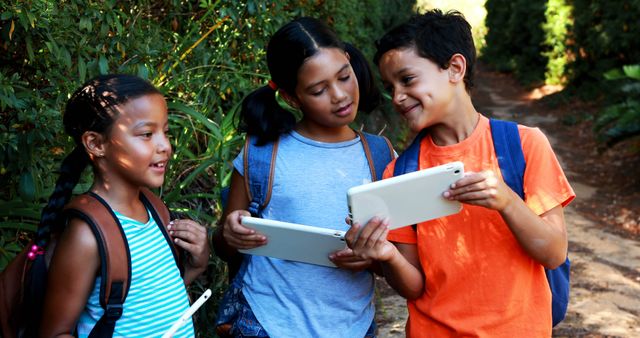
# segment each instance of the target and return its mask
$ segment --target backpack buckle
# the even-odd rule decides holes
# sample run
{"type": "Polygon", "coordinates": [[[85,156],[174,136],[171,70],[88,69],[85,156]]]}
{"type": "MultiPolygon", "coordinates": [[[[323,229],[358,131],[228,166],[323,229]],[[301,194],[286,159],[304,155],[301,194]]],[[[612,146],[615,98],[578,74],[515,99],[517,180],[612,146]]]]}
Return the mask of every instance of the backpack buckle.
{"type": "Polygon", "coordinates": [[[248,207],[248,210],[252,216],[257,217],[259,217],[260,204],[259,203],[255,201],[251,201],[248,207]]]}
{"type": "Polygon", "coordinates": [[[105,313],[104,315],[106,319],[107,322],[111,322],[115,323],[122,315],[123,311],[123,304],[107,304],[105,309],[105,313]]]}

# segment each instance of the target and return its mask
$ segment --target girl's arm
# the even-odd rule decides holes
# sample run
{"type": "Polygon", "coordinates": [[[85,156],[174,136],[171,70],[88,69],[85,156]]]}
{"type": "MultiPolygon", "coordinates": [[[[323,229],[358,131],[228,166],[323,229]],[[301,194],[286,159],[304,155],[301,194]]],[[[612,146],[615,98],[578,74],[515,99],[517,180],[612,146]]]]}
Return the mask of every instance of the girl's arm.
{"type": "Polygon", "coordinates": [[[175,244],[185,250],[188,255],[185,267],[184,278],[185,284],[188,285],[206,270],[210,254],[210,250],[207,238],[207,232],[205,227],[192,220],[184,219],[179,220],[174,220],[169,223],[168,228],[170,234],[173,239],[175,244]]]}
{"type": "Polygon", "coordinates": [[[383,221],[375,216],[368,224],[363,227],[355,223],[345,236],[348,245],[353,251],[357,255],[363,259],[368,259],[380,262],[383,273],[389,285],[393,288],[402,296],[408,299],[414,299],[419,297],[423,293],[424,285],[424,279],[417,253],[417,246],[412,244],[393,244],[387,240],[388,228],[388,221],[383,221]]]}
{"type": "Polygon", "coordinates": [[[445,192],[445,198],[497,210],[505,221],[518,242],[528,255],[547,268],[553,269],[562,264],[566,259],[568,243],[563,208],[559,205],[539,216],[534,213],[517,194],[510,189],[492,170],[478,173],[468,173],[453,185],[451,189],[445,192]]]}
{"type": "Polygon", "coordinates": [[[245,249],[252,248],[266,244],[266,237],[258,233],[254,230],[243,226],[240,222],[241,217],[250,215],[247,209],[249,205],[249,198],[244,187],[244,179],[237,170],[234,169],[231,180],[231,184],[228,201],[221,218],[221,224],[219,224],[212,238],[214,248],[217,255],[224,260],[233,259],[237,253],[237,249],[245,249]]]}
{"type": "Polygon", "coordinates": [[[44,303],[42,322],[40,333],[40,337],[71,337],[76,327],[77,321],[86,304],[94,285],[100,264],[97,242],[88,224],[74,217],[70,222],[58,241],[48,272],[47,288],[44,303]]]}

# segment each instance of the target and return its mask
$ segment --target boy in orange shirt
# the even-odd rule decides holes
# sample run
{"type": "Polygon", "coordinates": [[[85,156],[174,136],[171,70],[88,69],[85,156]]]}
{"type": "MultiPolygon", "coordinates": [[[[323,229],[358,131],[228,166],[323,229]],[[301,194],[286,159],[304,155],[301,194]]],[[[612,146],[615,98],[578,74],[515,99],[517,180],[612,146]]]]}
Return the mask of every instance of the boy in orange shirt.
{"type": "MultiPolygon", "coordinates": [[[[464,162],[466,175],[443,194],[445,198],[463,202],[461,213],[418,224],[416,229],[408,227],[388,231],[388,221],[375,218],[363,227],[356,223],[346,235],[348,244],[360,258],[379,260],[388,283],[401,295],[408,299],[409,317],[406,328],[408,337],[550,337],[552,328],[551,296],[544,268],[554,269],[564,262],[567,255],[567,238],[563,209],[575,196],[544,134],[538,129],[519,125],[518,129],[527,166],[524,176],[525,202],[504,183],[494,149],[488,119],[475,110],[469,93],[472,87],[475,50],[469,24],[460,13],[434,10],[415,17],[389,32],[378,42],[375,60],[396,109],[407,121],[410,128],[416,132],[426,129],[427,134],[420,143],[419,170],[454,161],[464,162]]],[[[387,167],[384,177],[392,177],[395,161],[387,167]]]]}

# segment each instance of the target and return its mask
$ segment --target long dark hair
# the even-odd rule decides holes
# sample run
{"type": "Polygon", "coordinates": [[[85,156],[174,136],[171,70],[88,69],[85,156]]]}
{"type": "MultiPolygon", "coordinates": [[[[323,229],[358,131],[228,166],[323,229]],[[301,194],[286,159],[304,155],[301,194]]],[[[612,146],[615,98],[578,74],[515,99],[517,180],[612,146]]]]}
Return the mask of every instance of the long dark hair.
{"type": "MultiPolygon", "coordinates": [[[[351,45],[341,41],[330,27],[320,20],[307,17],[302,17],[289,22],[278,30],[269,41],[267,49],[267,62],[271,79],[278,88],[290,94],[295,92],[298,76],[298,71],[306,59],[316,54],[320,48],[337,48],[349,53],[351,66],[358,81],[360,97],[359,111],[370,112],[379,104],[381,96],[375,84],[375,80],[367,61],[361,52],[351,45]]],[[[268,86],[264,86],[252,92],[243,100],[241,111],[241,130],[258,137],[259,145],[277,139],[279,135],[291,130],[296,122],[294,115],[279,105],[276,99],[276,90],[268,86]]]]}
{"type": "MultiPolygon", "coordinates": [[[[116,107],[141,96],[160,93],[155,87],[146,81],[136,76],[118,74],[116,75],[102,75],[89,80],[73,93],[67,103],[63,119],[65,131],[75,141],[75,148],[66,156],[61,165],[55,187],[46,205],[42,210],[40,222],[33,243],[43,250],[49,243],[52,233],[59,233],[65,225],[65,221],[61,215],[62,208],[70,201],[73,189],[78,182],[84,170],[90,163],[90,159],[82,143],[82,135],[87,131],[93,131],[107,136],[118,114],[116,107]]],[[[46,280],[46,266],[45,255],[40,254],[35,257],[26,280],[23,318],[27,319],[32,323],[26,327],[26,336],[37,335],[29,330],[37,330],[40,320],[46,280]]]]}
{"type": "Polygon", "coordinates": [[[435,9],[425,13],[415,15],[406,22],[388,32],[376,42],[377,51],[374,57],[374,63],[378,65],[382,55],[393,49],[415,48],[416,53],[420,56],[430,60],[435,63],[442,69],[448,69],[449,61],[454,54],[459,53],[465,57],[467,66],[464,81],[466,90],[470,91],[474,85],[473,81],[476,58],[476,53],[470,25],[459,11],[450,11],[444,14],[441,10],[435,9]]]}

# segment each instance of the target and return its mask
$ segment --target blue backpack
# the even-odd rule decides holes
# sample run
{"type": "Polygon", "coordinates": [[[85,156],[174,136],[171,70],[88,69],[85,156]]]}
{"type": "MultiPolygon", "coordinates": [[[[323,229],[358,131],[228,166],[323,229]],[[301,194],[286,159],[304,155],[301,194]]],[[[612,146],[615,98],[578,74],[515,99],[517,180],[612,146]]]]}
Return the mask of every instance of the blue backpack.
{"type": "MultiPolygon", "coordinates": [[[[516,123],[502,120],[491,119],[490,123],[494,148],[496,153],[503,178],[506,184],[524,200],[523,180],[526,164],[516,123]]],[[[552,311],[553,327],[561,322],[565,317],[569,299],[569,288],[570,262],[568,256],[564,263],[556,269],[545,269],[546,275],[552,294],[552,311]]],[[[418,170],[419,166],[419,156],[420,142],[426,134],[426,130],[422,130],[407,149],[398,158],[395,165],[394,176],[418,170]]]]}
{"type": "MultiPolygon", "coordinates": [[[[274,177],[276,158],[279,140],[260,146],[256,145],[257,139],[247,136],[245,143],[243,158],[244,180],[250,203],[247,210],[255,217],[261,217],[264,210],[270,201],[274,177]]],[[[232,279],[219,304],[216,322],[216,332],[222,336],[227,336],[231,324],[240,311],[238,300],[242,287],[242,277],[246,271],[251,255],[242,254],[243,258],[238,271],[232,279]]],[[[356,131],[360,138],[371,173],[372,180],[380,180],[387,165],[396,156],[390,142],[385,137],[356,131]]],[[[228,189],[224,189],[223,196],[228,195],[228,189]]],[[[223,197],[222,203],[226,206],[226,197],[223,197]]]]}

